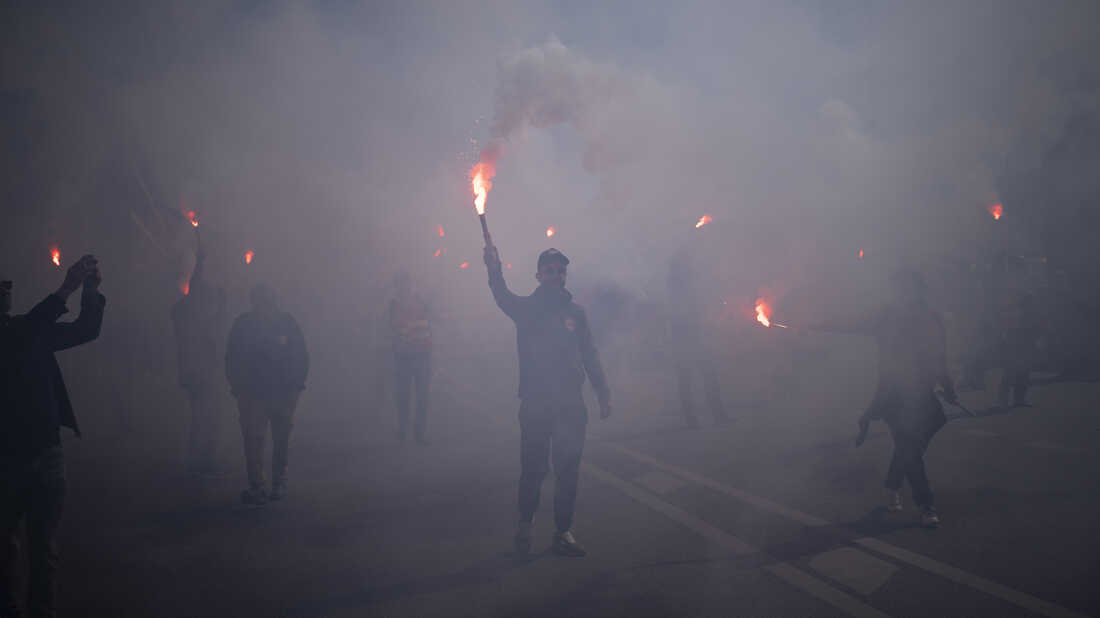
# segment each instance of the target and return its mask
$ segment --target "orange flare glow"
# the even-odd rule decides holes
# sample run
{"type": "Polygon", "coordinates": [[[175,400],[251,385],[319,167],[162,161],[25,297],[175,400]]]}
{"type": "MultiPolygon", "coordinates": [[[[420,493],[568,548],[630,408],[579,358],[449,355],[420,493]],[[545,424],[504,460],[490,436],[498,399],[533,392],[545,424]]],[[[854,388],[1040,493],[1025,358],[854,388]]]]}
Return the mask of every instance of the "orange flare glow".
{"type": "Polygon", "coordinates": [[[470,172],[473,192],[475,196],[474,202],[476,210],[479,215],[485,214],[485,202],[489,191],[492,187],[491,179],[495,174],[495,167],[492,162],[485,161],[481,161],[474,165],[470,172]]]}
{"type": "Polygon", "coordinates": [[[469,263],[467,262],[463,262],[460,266],[461,269],[466,269],[469,265],[469,263]]]}
{"type": "Polygon", "coordinates": [[[188,211],[185,213],[189,221],[192,226],[197,228],[199,224],[196,212],[194,211],[188,211]]]}
{"type": "Polygon", "coordinates": [[[185,280],[180,283],[180,290],[183,295],[189,295],[189,280],[185,280]]]}
{"type": "Polygon", "coordinates": [[[434,254],[433,257],[438,257],[440,256],[442,251],[441,249],[437,249],[434,254]]]}
{"type": "Polygon", "coordinates": [[[713,219],[710,215],[704,214],[698,221],[695,225],[695,228],[700,228],[705,225],[713,221],[713,219]]]}
{"type": "Polygon", "coordinates": [[[547,228],[546,233],[547,238],[553,237],[554,236],[556,232],[555,228],[551,226],[547,228]]]}
{"type": "Polygon", "coordinates": [[[987,210],[992,215],[995,220],[999,220],[1003,214],[1003,205],[999,203],[989,206],[987,210]]]}
{"type": "Polygon", "coordinates": [[[864,257],[864,250],[860,249],[858,254],[858,258],[861,259],[864,257]]]}
{"type": "Polygon", "coordinates": [[[506,266],[508,270],[511,270],[512,266],[511,263],[508,263],[506,266]]]}
{"type": "Polygon", "coordinates": [[[438,225],[438,234],[441,238],[445,237],[445,233],[444,229],[442,225],[438,225]]]}
{"type": "Polygon", "coordinates": [[[244,259],[246,264],[251,264],[254,256],[254,252],[251,250],[247,250],[244,254],[244,259]]]}
{"type": "Polygon", "coordinates": [[[756,319],[759,323],[766,327],[770,327],[771,323],[769,316],[770,309],[765,302],[763,298],[758,298],[755,305],[756,319]]]}
{"type": "Polygon", "coordinates": [[[60,250],[56,247],[51,247],[50,252],[51,257],[51,261],[57,266],[61,266],[60,257],[60,250]]]}

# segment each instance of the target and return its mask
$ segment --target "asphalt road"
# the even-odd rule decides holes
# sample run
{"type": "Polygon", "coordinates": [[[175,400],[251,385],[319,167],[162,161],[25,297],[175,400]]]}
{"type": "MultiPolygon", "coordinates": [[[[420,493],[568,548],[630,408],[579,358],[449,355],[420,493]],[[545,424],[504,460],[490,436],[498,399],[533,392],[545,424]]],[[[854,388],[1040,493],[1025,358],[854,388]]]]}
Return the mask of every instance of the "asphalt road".
{"type": "MultiPolygon", "coordinates": [[[[921,529],[907,491],[905,512],[886,514],[881,480],[892,445],[883,425],[875,426],[863,448],[852,448],[855,413],[849,404],[867,399],[867,383],[842,397],[824,397],[819,386],[796,383],[769,396],[766,404],[726,393],[737,421],[724,426],[682,430],[667,377],[637,378],[616,390],[616,416],[604,423],[591,416],[574,531],[590,555],[568,559],[550,554],[552,478],[544,486],[533,557],[519,561],[510,553],[518,463],[518,427],[513,375],[488,379],[471,365],[438,363],[429,448],[396,442],[389,406],[330,394],[316,385],[303,400],[295,433],[289,499],[261,508],[242,508],[236,496],[244,484],[240,452],[228,420],[224,453],[231,473],[224,479],[196,482],[181,475],[176,455],[113,445],[106,438],[67,442],[69,493],[62,542],[62,616],[309,616],[1058,616],[1099,614],[1100,501],[1097,490],[1100,384],[1052,384],[1033,390],[1034,408],[955,419],[937,436],[926,458],[944,523],[936,530],[921,529]]],[[[990,396],[978,392],[964,398],[975,410],[987,407],[990,396]]]]}

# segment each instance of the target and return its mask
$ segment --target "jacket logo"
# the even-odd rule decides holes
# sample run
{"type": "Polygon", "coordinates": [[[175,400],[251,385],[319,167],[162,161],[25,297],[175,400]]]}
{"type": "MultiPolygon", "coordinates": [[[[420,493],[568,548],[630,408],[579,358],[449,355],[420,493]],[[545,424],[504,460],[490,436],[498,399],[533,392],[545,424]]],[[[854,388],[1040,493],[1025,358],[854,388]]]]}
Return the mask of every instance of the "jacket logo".
{"type": "Polygon", "coordinates": [[[576,322],[574,318],[570,317],[566,317],[563,322],[566,329],[572,332],[576,330],[576,322]]]}

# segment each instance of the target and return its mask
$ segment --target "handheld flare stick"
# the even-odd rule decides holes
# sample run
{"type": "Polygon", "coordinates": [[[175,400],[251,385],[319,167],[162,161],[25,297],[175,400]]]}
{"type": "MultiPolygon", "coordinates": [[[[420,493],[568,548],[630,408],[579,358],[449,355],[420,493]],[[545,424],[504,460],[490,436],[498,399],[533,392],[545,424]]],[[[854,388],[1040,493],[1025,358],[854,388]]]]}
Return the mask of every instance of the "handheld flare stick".
{"type": "Polygon", "coordinates": [[[473,192],[475,196],[474,202],[481,224],[484,240],[487,247],[493,246],[491,235],[488,230],[485,212],[485,204],[488,192],[493,185],[490,180],[495,173],[492,163],[480,161],[472,168],[470,173],[473,192]]]}

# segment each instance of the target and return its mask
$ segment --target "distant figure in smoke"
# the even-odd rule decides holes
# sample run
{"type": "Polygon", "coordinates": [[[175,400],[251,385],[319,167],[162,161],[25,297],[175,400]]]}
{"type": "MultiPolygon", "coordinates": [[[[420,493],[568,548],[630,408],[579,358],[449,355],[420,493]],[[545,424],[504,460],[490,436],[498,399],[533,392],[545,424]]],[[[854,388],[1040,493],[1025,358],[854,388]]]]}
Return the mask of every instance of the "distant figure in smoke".
{"type": "Polygon", "coordinates": [[[666,287],[671,346],[677,371],[678,385],[682,414],[687,425],[692,428],[700,427],[692,391],[693,377],[696,372],[701,374],[706,399],[715,423],[720,424],[730,421],[722,400],[720,382],[715,364],[703,341],[702,328],[703,314],[693,271],[686,254],[680,252],[670,260],[666,287]]]}
{"type": "Polygon", "coordinates": [[[1006,255],[1001,257],[1003,262],[1001,266],[1003,282],[996,289],[996,348],[1002,370],[1002,375],[998,391],[998,406],[1003,409],[1014,407],[1029,407],[1026,397],[1030,382],[1030,371],[1036,355],[1036,344],[1039,334],[1039,317],[1034,296],[1022,288],[1026,265],[1022,257],[1006,255]]]}
{"type": "Polygon", "coordinates": [[[943,388],[943,397],[950,403],[957,403],[957,397],[946,366],[946,342],[942,319],[927,303],[925,282],[918,272],[906,270],[895,273],[892,277],[895,298],[893,302],[871,315],[846,317],[816,325],[812,329],[869,335],[875,338],[878,347],[879,377],[876,392],[869,407],[859,420],[860,433],[857,439],[857,446],[864,441],[871,420],[880,419],[886,421],[894,440],[895,448],[884,485],[888,491],[888,511],[902,510],[900,491],[903,480],[908,478],[925,527],[935,527],[940,522],[922,457],[931,439],[947,421],[935,389],[937,385],[943,388]]]}
{"type": "Polygon", "coordinates": [[[68,427],[80,436],[78,424],[54,353],[92,341],[100,334],[106,299],[98,290],[101,280],[97,259],[87,254],[70,267],[61,286],[24,315],[10,316],[13,286],[11,280],[0,280],[0,616],[20,616],[14,590],[19,543],[18,532],[21,521],[26,514],[30,569],[28,608],[32,616],[55,616],[55,574],[59,563],[57,533],[63,508],[65,483],[60,427],[68,427]],[[66,300],[83,285],[80,314],[73,323],[57,323],[58,318],[67,312],[66,300]]]}
{"type": "Polygon", "coordinates": [[[556,249],[549,249],[539,254],[536,277],[539,285],[531,296],[516,296],[506,286],[497,247],[489,246],[484,249],[484,260],[488,270],[490,288],[497,304],[516,324],[519,361],[519,381],[521,444],[521,474],[518,499],[519,521],[514,543],[518,554],[523,555],[531,551],[533,518],[538,506],[542,482],[547,474],[551,457],[556,477],[554,504],[556,530],[552,545],[553,552],[567,556],[584,556],[586,552],[571,533],[580,466],[588,414],[581,394],[586,372],[599,400],[601,419],[611,415],[610,393],[584,310],[573,301],[565,286],[568,258],[556,249]]]}
{"type": "Polygon", "coordinates": [[[226,356],[226,375],[234,395],[237,399],[249,487],[240,495],[243,503],[257,505],[284,498],[287,488],[288,452],[294,413],[308,374],[309,359],[303,335],[296,321],[290,314],[279,310],[274,291],[263,283],[254,287],[250,293],[252,310],[241,315],[235,320],[229,335],[226,356]],[[270,494],[265,490],[263,467],[267,428],[270,423],[273,446],[271,463],[272,483],[270,494]]]}
{"type": "Polygon", "coordinates": [[[224,290],[204,280],[205,253],[200,244],[196,256],[196,263],[189,285],[189,293],[174,304],[171,313],[177,349],[178,384],[187,392],[192,413],[186,454],[189,473],[199,477],[221,476],[216,461],[217,442],[219,422],[218,395],[220,385],[217,374],[219,341],[225,317],[226,299],[224,290]]]}
{"type": "Polygon", "coordinates": [[[405,441],[408,427],[410,389],[415,388],[416,405],[415,420],[415,437],[418,444],[427,445],[426,432],[426,421],[428,409],[431,371],[431,326],[427,303],[418,295],[413,292],[411,277],[402,271],[394,279],[395,296],[389,304],[388,317],[392,341],[394,372],[394,398],[398,413],[399,429],[398,438],[405,441]]]}

